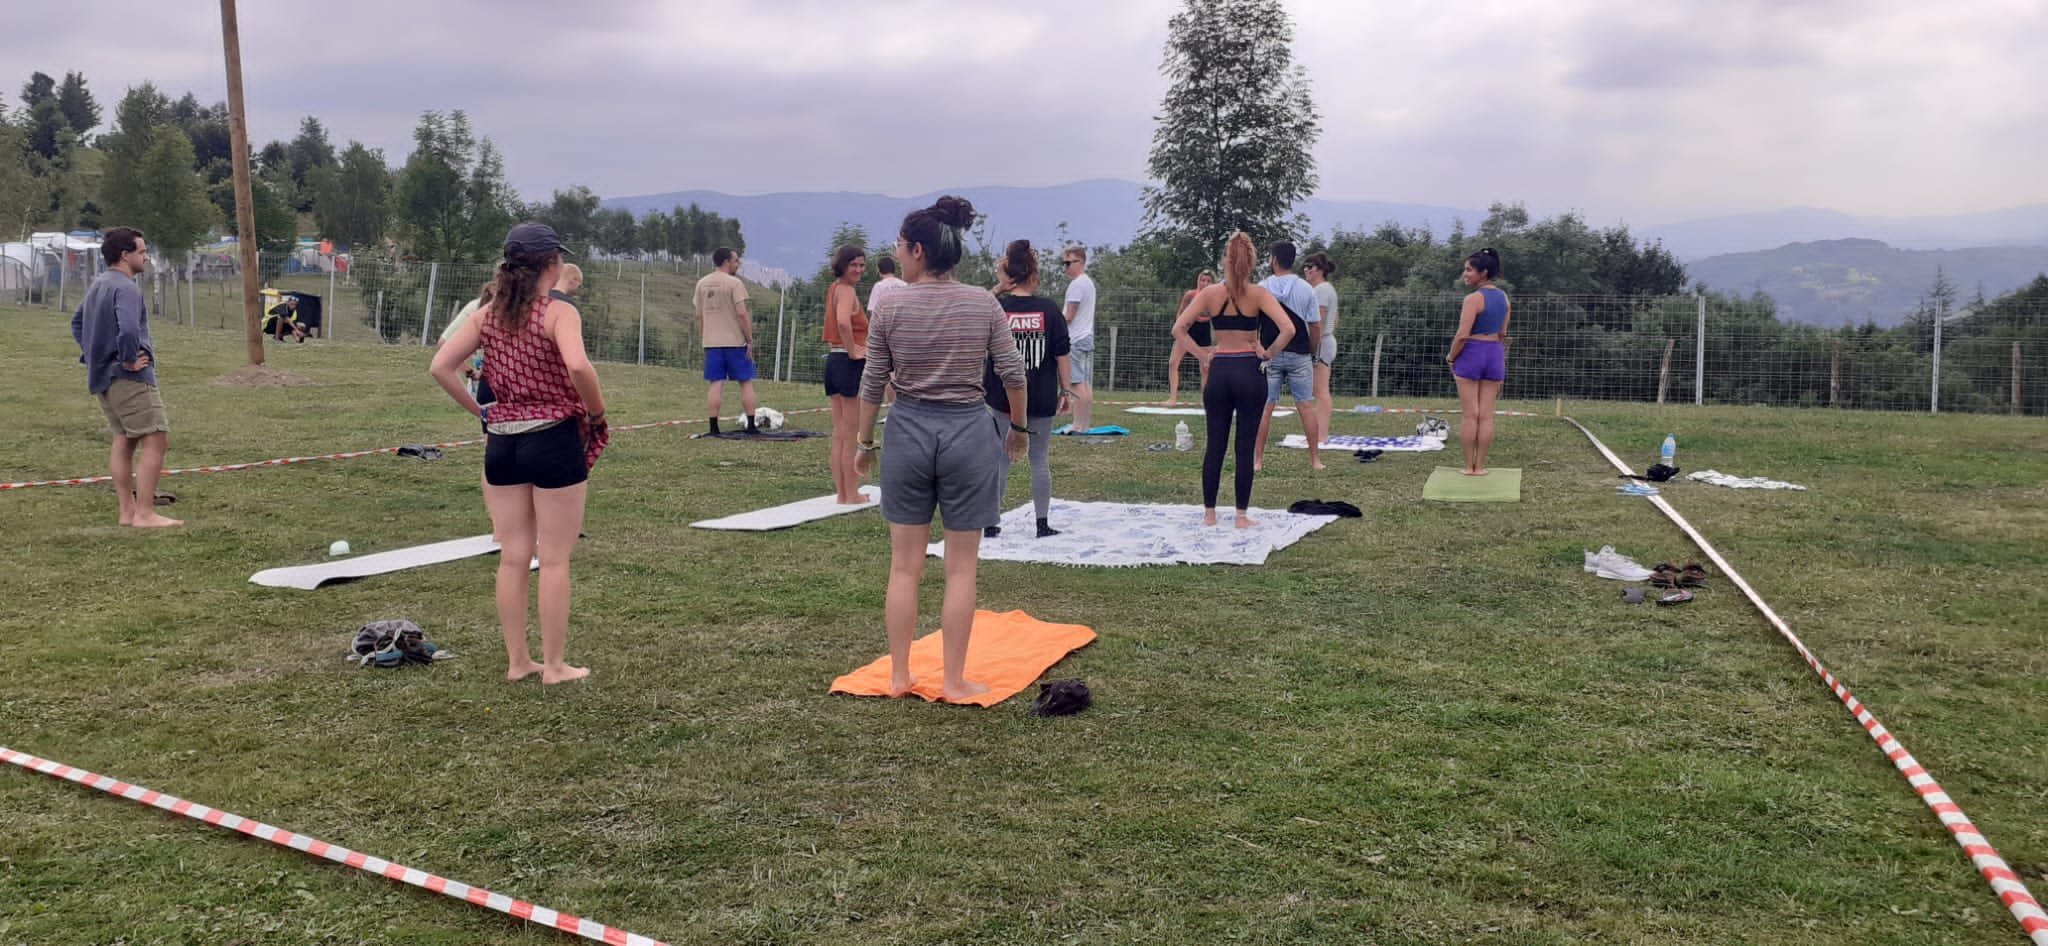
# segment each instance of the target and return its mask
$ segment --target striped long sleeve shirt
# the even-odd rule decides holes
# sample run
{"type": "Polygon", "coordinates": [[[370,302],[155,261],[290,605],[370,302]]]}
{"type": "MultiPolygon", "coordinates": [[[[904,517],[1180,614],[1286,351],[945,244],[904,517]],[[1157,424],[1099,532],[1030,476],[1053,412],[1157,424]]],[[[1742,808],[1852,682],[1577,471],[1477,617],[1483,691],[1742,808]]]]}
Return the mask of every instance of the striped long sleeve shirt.
{"type": "Polygon", "coordinates": [[[1007,315],[988,290],[949,281],[908,283],[885,297],[870,317],[867,358],[859,394],[867,403],[882,404],[885,386],[893,384],[899,395],[930,402],[968,404],[982,403],[985,366],[993,359],[995,373],[1006,388],[1022,388],[1027,371],[1010,332],[1007,315]]]}

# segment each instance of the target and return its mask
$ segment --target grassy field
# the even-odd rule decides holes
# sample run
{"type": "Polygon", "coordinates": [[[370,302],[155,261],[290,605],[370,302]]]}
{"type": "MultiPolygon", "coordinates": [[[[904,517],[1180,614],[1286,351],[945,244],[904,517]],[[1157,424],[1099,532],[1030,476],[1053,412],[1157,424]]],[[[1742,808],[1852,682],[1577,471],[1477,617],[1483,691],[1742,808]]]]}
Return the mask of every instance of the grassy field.
{"type": "MultiPolygon", "coordinates": [[[[1278,450],[1256,500],[1345,499],[1364,509],[1252,568],[1075,569],[995,563],[982,567],[981,605],[1096,628],[1101,637],[1054,670],[1088,679],[1098,703],[1076,718],[1033,720],[1019,700],[983,710],[827,696],[830,678],[883,653],[884,523],[868,512],[768,535],[696,532],[686,522],[825,493],[824,444],[690,441],[679,427],[620,434],[596,471],[569,651],[596,672],[581,686],[507,685],[491,607],[491,559],[467,561],[304,593],[248,585],[257,569],[322,560],[335,538],[364,553],[485,532],[475,447],[429,462],[388,456],[166,479],[183,530],[121,530],[104,486],[0,491],[8,571],[0,581],[0,743],[678,944],[1205,943],[2013,943],[2020,932],[1956,845],[1841,706],[1724,580],[1684,608],[1629,607],[1581,567],[1581,551],[1610,543],[1646,562],[1700,557],[1649,504],[1613,494],[1614,473],[1566,423],[1504,418],[1493,463],[1525,469],[1522,504],[1446,507],[1418,498],[1435,456],[1395,455],[1310,476],[1303,453],[1278,450]],[[356,625],[391,616],[413,619],[459,659],[395,672],[357,670],[340,658],[356,625]]],[[[2048,429],[2038,419],[1589,404],[1566,408],[1639,465],[1675,430],[1684,466],[1796,480],[1812,492],[1745,492],[1679,483],[1666,492],[1948,789],[2039,895],[2048,882],[2048,429]]],[[[10,767],[0,773],[0,944],[551,943],[567,936],[10,767]]],[[[242,356],[235,333],[164,328],[157,339],[177,467],[465,438],[475,430],[427,379],[422,349],[320,343],[273,348],[271,363],[315,382],[291,389],[218,385],[242,356]]],[[[103,473],[106,435],[58,313],[0,309],[0,481],[103,473]]],[[[1054,444],[1056,492],[1085,500],[1197,503],[1198,454],[1147,453],[1173,419],[1122,415],[1130,442],[1054,444]]],[[[680,371],[603,366],[614,424],[700,416],[703,384],[680,371]]],[[[1399,433],[1413,418],[1339,414],[1338,433],[1399,433]]],[[[765,386],[765,403],[791,409],[823,403],[814,386],[765,386]]],[[[933,568],[923,610],[934,626],[939,584],[933,568]]]]}

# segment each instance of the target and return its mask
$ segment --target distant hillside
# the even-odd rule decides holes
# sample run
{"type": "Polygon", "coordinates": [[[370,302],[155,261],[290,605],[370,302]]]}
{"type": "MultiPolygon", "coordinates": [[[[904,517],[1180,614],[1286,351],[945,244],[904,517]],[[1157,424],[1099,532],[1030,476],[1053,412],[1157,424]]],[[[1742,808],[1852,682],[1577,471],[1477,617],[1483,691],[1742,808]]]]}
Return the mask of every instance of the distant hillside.
{"type": "MultiPolygon", "coordinates": [[[[909,197],[847,192],[799,192],[744,196],[701,190],[617,198],[604,201],[606,207],[624,207],[637,215],[695,203],[705,209],[742,221],[749,259],[805,277],[825,261],[832,232],[842,221],[863,225],[876,242],[887,242],[907,212],[930,204],[943,193],[965,196],[988,218],[990,238],[1000,243],[1021,237],[1050,245],[1065,222],[1069,239],[1091,245],[1121,245],[1130,241],[1142,222],[1141,184],[1116,180],[1093,180],[1049,187],[965,187],[909,197]]],[[[1370,229],[1389,219],[1408,227],[1429,226],[1440,235],[1448,232],[1454,217],[1476,227],[1485,212],[1411,204],[1311,199],[1303,205],[1314,232],[1324,233],[1339,225],[1349,229],[1370,229]]]]}
{"type": "Polygon", "coordinates": [[[1989,299],[2020,287],[2048,269],[2048,246],[1981,247],[1950,250],[1903,250],[1869,238],[1791,243],[1771,250],[1718,255],[1686,263],[1690,278],[1718,291],[1741,294],[1759,290],[1776,300],[1779,319],[1828,326],[1871,321],[1883,326],[1899,325],[1917,306],[1941,270],[1958,288],[1960,301],[1969,299],[1980,287],[1989,299]]]}
{"type": "Polygon", "coordinates": [[[1720,254],[1742,253],[1785,244],[1855,239],[1878,240],[1900,249],[1925,250],[2014,245],[2048,245],[2048,204],[2038,204],[1982,213],[1908,218],[1856,216],[1827,209],[1797,208],[1688,221],[1636,230],[1639,235],[1660,239],[1681,260],[1699,259],[1720,254]]]}

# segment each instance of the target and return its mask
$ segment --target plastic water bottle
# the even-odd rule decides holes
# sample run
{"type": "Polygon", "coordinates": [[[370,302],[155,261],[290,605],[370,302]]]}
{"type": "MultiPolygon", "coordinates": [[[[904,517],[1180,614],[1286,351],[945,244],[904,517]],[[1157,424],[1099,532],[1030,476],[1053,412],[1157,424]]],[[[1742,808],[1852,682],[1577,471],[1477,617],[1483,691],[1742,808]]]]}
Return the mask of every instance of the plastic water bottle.
{"type": "Polygon", "coordinates": [[[1180,421],[1176,423],[1175,434],[1175,450],[1183,452],[1191,451],[1193,444],[1192,432],[1185,421],[1180,421]]]}
{"type": "Polygon", "coordinates": [[[1673,434],[1668,433],[1662,443],[1660,451],[1660,462],[1666,466],[1675,466],[1676,442],[1673,434]]]}

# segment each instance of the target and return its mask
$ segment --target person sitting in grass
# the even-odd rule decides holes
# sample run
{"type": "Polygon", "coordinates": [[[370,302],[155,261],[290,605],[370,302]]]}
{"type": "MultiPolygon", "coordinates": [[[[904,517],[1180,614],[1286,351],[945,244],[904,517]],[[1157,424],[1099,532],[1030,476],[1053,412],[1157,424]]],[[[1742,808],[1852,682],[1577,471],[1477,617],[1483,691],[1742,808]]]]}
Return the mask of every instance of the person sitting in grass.
{"type": "Polygon", "coordinates": [[[308,333],[306,327],[298,321],[299,300],[294,296],[286,295],[283,300],[269,309],[263,324],[263,332],[281,343],[289,335],[296,338],[298,342],[303,343],[308,333]]]}

